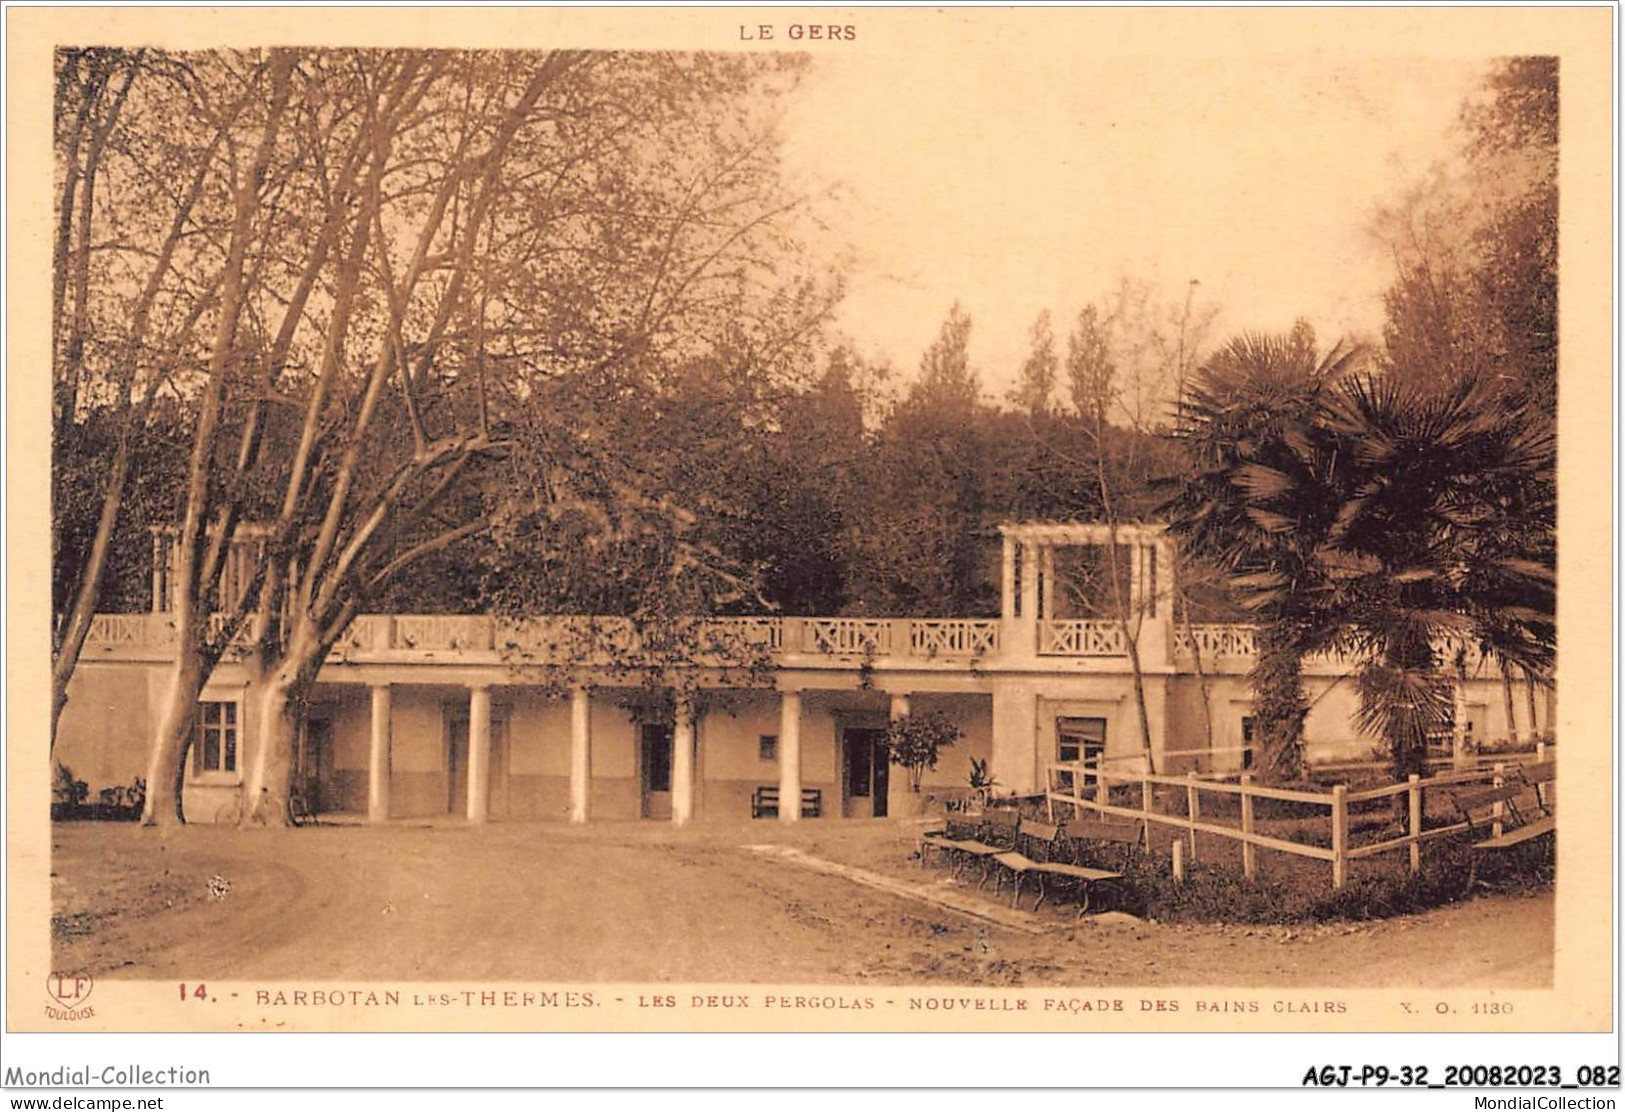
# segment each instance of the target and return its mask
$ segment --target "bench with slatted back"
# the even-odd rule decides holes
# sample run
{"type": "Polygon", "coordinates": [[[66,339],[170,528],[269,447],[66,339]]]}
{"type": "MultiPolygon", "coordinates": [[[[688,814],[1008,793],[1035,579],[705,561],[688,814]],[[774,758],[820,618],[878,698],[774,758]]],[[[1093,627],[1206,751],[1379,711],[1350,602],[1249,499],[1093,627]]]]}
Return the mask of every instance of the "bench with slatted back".
{"type": "MultiPolygon", "coordinates": [[[[764,785],[756,788],[751,799],[752,818],[778,817],[780,809],[780,789],[776,786],[764,785]]],[[[806,818],[821,818],[821,788],[804,788],[801,792],[801,817],[806,818]]]]}
{"type": "Polygon", "coordinates": [[[1145,826],[1141,823],[1111,819],[1090,819],[1076,818],[1063,825],[1061,836],[1073,853],[1072,871],[1056,869],[1059,876],[1073,878],[1071,883],[1080,888],[1079,918],[1090,909],[1092,891],[1097,885],[1114,887],[1120,884],[1131,858],[1144,849],[1145,826]],[[1114,853],[1117,857],[1117,870],[1104,870],[1078,863],[1078,855],[1086,844],[1094,846],[1095,860],[1109,860],[1114,853]],[[1096,875],[1105,871],[1105,876],[1096,875]]]}
{"type": "Polygon", "coordinates": [[[940,832],[926,833],[921,840],[921,859],[923,868],[926,849],[935,848],[949,856],[953,863],[956,877],[964,866],[974,862],[982,867],[977,887],[981,889],[988,877],[992,858],[1013,848],[1019,820],[1017,813],[1009,810],[995,809],[978,814],[964,813],[950,813],[945,816],[945,828],[940,832]]]}
{"type": "Polygon", "coordinates": [[[1451,796],[1454,806],[1466,822],[1474,850],[1494,852],[1510,849],[1555,831],[1555,816],[1548,794],[1555,780],[1555,762],[1542,762],[1511,774],[1504,783],[1490,787],[1452,792],[1451,796]],[[1541,813],[1527,817],[1519,804],[1531,790],[1535,806],[1541,813]]]}
{"type": "Polygon", "coordinates": [[[1038,894],[1033,909],[1036,913],[1046,900],[1052,887],[1071,887],[1079,892],[1079,918],[1090,908],[1094,888],[1122,881],[1122,872],[1082,865],[1073,858],[1073,844],[1080,839],[1126,845],[1125,856],[1141,842],[1139,824],[1076,820],[1064,827],[1037,821],[1023,820],[1020,825],[1015,851],[995,856],[994,863],[1003,870],[998,881],[1001,887],[1005,873],[1012,878],[1012,907],[1017,906],[1024,879],[1031,874],[1037,880],[1038,894]]]}

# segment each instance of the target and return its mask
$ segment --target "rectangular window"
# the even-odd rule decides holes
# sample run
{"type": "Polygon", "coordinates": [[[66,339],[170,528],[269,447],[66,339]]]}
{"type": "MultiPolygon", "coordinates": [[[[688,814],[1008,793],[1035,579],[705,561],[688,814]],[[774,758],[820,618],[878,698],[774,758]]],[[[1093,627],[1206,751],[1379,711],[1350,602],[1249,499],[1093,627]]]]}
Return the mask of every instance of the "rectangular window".
{"type": "Polygon", "coordinates": [[[1243,750],[1241,767],[1248,770],[1253,764],[1253,747],[1255,740],[1255,731],[1254,718],[1250,716],[1243,716],[1241,720],[1241,731],[1243,744],[1249,748],[1243,750]]]}
{"type": "Polygon", "coordinates": [[[237,703],[229,701],[207,701],[199,703],[193,743],[194,774],[199,776],[210,773],[233,773],[237,772],[238,732],[237,703]]]}
{"type": "Polygon", "coordinates": [[[1098,717],[1064,717],[1057,719],[1057,761],[1065,763],[1083,762],[1086,766],[1098,766],[1105,753],[1107,719],[1098,717]]]}
{"type": "Polygon", "coordinates": [[[763,734],[759,736],[759,760],[766,762],[776,762],[778,758],[778,735],[763,734]]]}

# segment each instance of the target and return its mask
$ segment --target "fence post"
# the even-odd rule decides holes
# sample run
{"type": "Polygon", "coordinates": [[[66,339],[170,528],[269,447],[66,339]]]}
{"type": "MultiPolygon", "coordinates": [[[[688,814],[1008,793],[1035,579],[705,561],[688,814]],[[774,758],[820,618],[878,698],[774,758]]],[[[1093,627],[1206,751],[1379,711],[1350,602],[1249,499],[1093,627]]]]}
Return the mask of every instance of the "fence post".
{"type": "Polygon", "coordinates": [[[1150,838],[1151,825],[1149,816],[1154,812],[1154,789],[1146,774],[1141,772],[1141,802],[1142,820],[1142,838],[1148,853],[1151,847],[1150,838]]]}
{"type": "Polygon", "coordinates": [[[1423,794],[1419,784],[1420,776],[1413,772],[1409,777],[1409,831],[1410,843],[1409,847],[1410,871],[1413,875],[1420,872],[1420,842],[1423,808],[1423,794]]]}
{"type": "Polygon", "coordinates": [[[1172,873],[1174,881],[1182,883],[1185,879],[1185,866],[1183,856],[1184,843],[1176,837],[1171,844],[1172,864],[1172,873]]]}
{"type": "MultiPolygon", "coordinates": [[[[1503,820],[1505,808],[1504,801],[1498,800],[1493,804],[1492,811],[1493,820],[1492,833],[1495,838],[1500,838],[1503,834],[1503,820]]],[[[1505,782],[1504,773],[1505,767],[1503,763],[1498,762],[1493,765],[1493,774],[1492,786],[1496,788],[1503,787],[1505,782]]]]}
{"type": "MultiPolygon", "coordinates": [[[[1251,836],[1254,832],[1252,784],[1253,776],[1249,773],[1244,773],[1239,780],[1243,790],[1240,797],[1241,817],[1241,829],[1244,835],[1251,836]]],[[[1244,876],[1249,879],[1256,877],[1256,846],[1249,840],[1244,840],[1242,849],[1244,876]]]]}
{"type": "Polygon", "coordinates": [[[1187,817],[1190,858],[1192,862],[1198,860],[1196,826],[1199,816],[1199,798],[1194,774],[1187,773],[1187,817]]]}
{"type": "Polygon", "coordinates": [[[1057,789],[1056,776],[1056,770],[1053,765],[1045,764],[1045,794],[1046,820],[1053,825],[1055,820],[1053,792],[1057,789]]]}
{"type": "Polygon", "coordinates": [[[1346,880],[1347,861],[1345,856],[1347,836],[1347,785],[1338,784],[1332,788],[1332,806],[1331,823],[1333,886],[1338,889],[1344,887],[1346,880]]]}
{"type": "Polygon", "coordinates": [[[1105,771],[1101,764],[1097,762],[1094,768],[1097,810],[1097,816],[1102,819],[1107,817],[1105,812],[1099,808],[1110,805],[1109,786],[1105,778],[1105,771]]]}

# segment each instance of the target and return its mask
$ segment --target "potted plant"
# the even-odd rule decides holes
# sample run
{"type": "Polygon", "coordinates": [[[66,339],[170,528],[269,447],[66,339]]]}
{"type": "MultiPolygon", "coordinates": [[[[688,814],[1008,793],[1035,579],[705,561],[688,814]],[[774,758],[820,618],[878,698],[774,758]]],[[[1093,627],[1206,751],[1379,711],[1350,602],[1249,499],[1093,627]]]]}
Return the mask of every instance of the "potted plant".
{"type": "Polygon", "coordinates": [[[921,779],[925,770],[936,768],[941,750],[952,745],[964,735],[954,722],[940,712],[927,711],[899,717],[891,722],[885,736],[891,762],[905,769],[916,814],[921,808],[921,779]]]}
{"type": "Polygon", "coordinates": [[[990,758],[979,758],[971,757],[970,762],[969,785],[972,790],[970,801],[976,808],[985,808],[998,781],[990,772],[990,758]]]}

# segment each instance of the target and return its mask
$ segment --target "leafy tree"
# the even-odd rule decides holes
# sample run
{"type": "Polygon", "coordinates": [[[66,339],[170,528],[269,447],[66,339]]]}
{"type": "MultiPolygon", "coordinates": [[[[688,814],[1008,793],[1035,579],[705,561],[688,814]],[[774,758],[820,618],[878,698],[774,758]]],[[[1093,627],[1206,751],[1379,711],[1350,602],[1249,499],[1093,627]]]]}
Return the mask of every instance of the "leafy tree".
{"type": "Polygon", "coordinates": [[[1009,400],[1017,409],[1037,420],[1051,411],[1057,380],[1059,362],[1056,354],[1050,314],[1046,308],[1036,318],[1029,332],[1030,350],[1019,371],[1016,386],[1010,391],[1009,400]]]}
{"type": "MultiPolygon", "coordinates": [[[[1556,407],[1559,66],[1554,57],[1514,57],[1497,61],[1479,93],[1464,106],[1460,119],[1461,151],[1457,163],[1440,169],[1379,216],[1378,231],[1394,254],[1397,275],[1386,297],[1385,358],[1391,375],[1447,397],[1465,382],[1480,396],[1496,400],[1501,394],[1526,407],[1554,436],[1556,407]]],[[[1513,721],[1512,676],[1525,675],[1531,692],[1550,678],[1529,646],[1542,641],[1520,622],[1484,616],[1477,626],[1479,646],[1500,665],[1509,723],[1513,721]]],[[[1555,505],[1547,504],[1507,531],[1503,539],[1523,546],[1517,558],[1554,570],[1555,505]]]]}
{"type": "Polygon", "coordinates": [[[977,375],[967,355],[972,318],[956,303],[921,361],[920,375],[877,432],[861,478],[863,494],[854,511],[861,515],[850,567],[852,608],[865,613],[904,615],[937,614],[985,615],[998,613],[997,579],[991,574],[991,517],[998,510],[988,500],[990,483],[988,422],[991,412],[981,401],[977,375]]]}
{"type": "Polygon", "coordinates": [[[196,368],[200,355],[190,334],[212,310],[211,291],[221,268],[210,233],[215,223],[207,192],[217,152],[249,100],[228,92],[210,113],[173,112],[176,103],[189,103],[218,73],[192,59],[117,49],[63,49],[56,54],[55,155],[59,180],[53,262],[53,610],[59,617],[53,632],[52,740],[91,622],[100,604],[127,605],[129,591],[117,583],[133,554],[148,551],[139,527],[152,520],[149,493],[168,486],[165,477],[144,478],[170,434],[176,407],[163,414],[156,408],[163,389],[196,368]]]}
{"type": "Polygon", "coordinates": [[[952,745],[963,737],[963,733],[951,719],[937,711],[926,711],[902,716],[891,721],[885,734],[890,760],[907,771],[910,791],[918,795],[924,770],[936,768],[941,750],[952,745]]]}
{"type": "Polygon", "coordinates": [[[1396,277],[1386,296],[1385,352],[1397,374],[1447,391],[1461,377],[1472,377],[1518,396],[1554,421],[1556,409],[1559,70],[1555,57],[1514,57],[1497,62],[1479,95],[1465,105],[1460,118],[1461,152],[1458,162],[1440,168],[1377,217],[1377,233],[1395,257],[1396,277]]]}
{"type": "Polygon", "coordinates": [[[604,531],[603,550],[642,552],[681,571],[713,556],[683,510],[638,465],[654,451],[617,455],[617,413],[630,403],[671,398],[698,361],[735,351],[769,362],[807,332],[828,302],[793,264],[794,199],[783,192],[764,103],[794,78],[795,60],[667,54],[278,50],[201,56],[210,78],[194,91],[231,140],[199,159],[216,267],[191,341],[203,354],[180,387],[193,413],[174,591],[180,642],[169,694],[153,746],[147,820],[175,821],[195,698],[221,655],[241,632],[258,725],[245,791],[284,791],[292,770],[294,723],[319,666],[349,623],[413,565],[485,534],[551,540],[570,530],[604,531]],[[247,519],[269,525],[253,578],[236,598],[221,597],[222,571],[247,519]]]}
{"type": "Polygon", "coordinates": [[[913,389],[913,400],[952,413],[969,413],[981,402],[980,377],[970,362],[968,346],[972,325],[971,317],[956,300],[951,308],[938,336],[922,355],[919,378],[913,389]]]}

